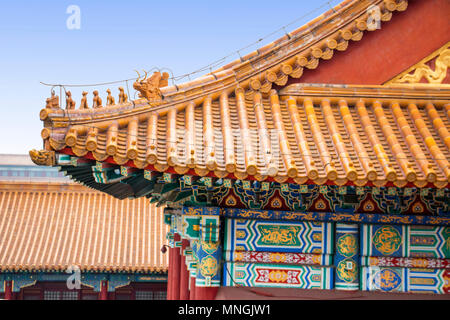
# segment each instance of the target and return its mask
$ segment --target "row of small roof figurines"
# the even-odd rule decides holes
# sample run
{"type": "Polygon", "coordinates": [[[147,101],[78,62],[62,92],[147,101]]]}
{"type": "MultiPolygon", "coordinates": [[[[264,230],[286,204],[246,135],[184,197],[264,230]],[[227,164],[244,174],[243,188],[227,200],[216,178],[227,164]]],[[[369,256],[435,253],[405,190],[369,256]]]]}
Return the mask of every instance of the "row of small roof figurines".
{"type": "MultiPolygon", "coordinates": [[[[59,96],[55,95],[55,93],[52,89],[51,97],[46,100],[46,108],[58,109],[60,108],[59,101],[59,96]]],[[[71,110],[75,109],[76,102],[72,98],[71,92],[66,90],[66,110],[71,110]]],[[[102,100],[96,89],[93,93],[94,96],[93,101],[93,108],[98,108],[102,107],[102,100]]],[[[119,87],[119,104],[128,102],[128,95],[124,91],[123,87],[119,87]]],[[[88,92],[83,91],[82,94],[83,95],[79,109],[88,109],[89,107],[87,97],[88,92]]],[[[111,90],[107,88],[106,92],[108,93],[107,98],[106,106],[115,105],[115,98],[111,94],[111,90]]]]}
{"type": "MultiPolygon", "coordinates": [[[[145,98],[149,101],[159,101],[163,97],[159,88],[164,87],[168,85],[169,74],[164,71],[161,75],[160,71],[154,72],[152,76],[148,79],[148,74],[145,70],[145,77],[141,80],[141,75],[136,71],[140,77],[132,84],[134,89],[139,92],[139,98],[145,98]]],[[[52,89],[51,97],[46,100],[46,108],[59,109],[60,107],[59,102],[59,98],[52,89]]],[[[71,110],[75,109],[75,101],[72,99],[70,91],[66,91],[66,109],[71,110]]],[[[102,100],[99,96],[97,90],[93,91],[94,96],[93,101],[93,108],[98,108],[102,107],[102,100]]],[[[119,87],[119,104],[128,102],[128,96],[124,91],[123,87],[119,87]]],[[[87,97],[88,92],[82,92],[83,97],[79,109],[89,109],[86,95],[87,97]]],[[[106,89],[108,94],[106,106],[113,105],[115,104],[115,100],[111,93],[110,89],[106,89]]]]}

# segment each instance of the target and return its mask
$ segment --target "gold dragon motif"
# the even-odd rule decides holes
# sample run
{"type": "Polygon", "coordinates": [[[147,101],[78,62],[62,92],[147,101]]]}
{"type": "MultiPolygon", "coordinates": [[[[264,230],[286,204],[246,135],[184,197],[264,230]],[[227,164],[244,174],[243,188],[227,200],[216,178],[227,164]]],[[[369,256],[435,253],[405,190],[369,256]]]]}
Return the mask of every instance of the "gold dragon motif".
{"type": "Polygon", "coordinates": [[[450,65],[450,41],[448,43],[432,54],[420,62],[394,78],[385,84],[406,84],[404,83],[416,84],[420,82],[422,78],[426,79],[427,83],[432,84],[441,84],[447,75],[447,70],[450,65]],[[434,62],[435,66],[434,71],[427,63],[433,60],[435,58],[434,62]]]}

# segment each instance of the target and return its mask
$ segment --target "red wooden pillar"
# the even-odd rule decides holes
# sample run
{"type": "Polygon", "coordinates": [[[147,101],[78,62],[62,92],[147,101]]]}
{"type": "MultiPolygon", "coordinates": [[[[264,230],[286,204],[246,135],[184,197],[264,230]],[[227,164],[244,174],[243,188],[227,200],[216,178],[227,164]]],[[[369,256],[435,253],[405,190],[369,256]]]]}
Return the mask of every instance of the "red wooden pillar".
{"type": "Polygon", "coordinates": [[[189,294],[190,294],[189,298],[190,300],[194,300],[196,299],[195,294],[196,290],[195,281],[195,277],[190,277],[190,289],[189,294]]]}
{"type": "Polygon", "coordinates": [[[4,296],[5,300],[13,300],[14,298],[14,296],[12,290],[12,281],[5,280],[5,291],[4,296]]]}
{"type": "Polygon", "coordinates": [[[197,300],[215,300],[217,293],[219,287],[196,287],[195,298],[197,300]]]}
{"type": "Polygon", "coordinates": [[[181,255],[180,276],[180,295],[179,299],[182,300],[189,300],[189,273],[186,264],[185,256],[183,254],[184,250],[190,245],[189,241],[186,239],[182,239],[181,255]]]}
{"type": "Polygon", "coordinates": [[[101,282],[101,286],[99,295],[99,299],[102,300],[108,300],[108,282],[106,280],[102,280],[101,282]]]}
{"type": "Polygon", "coordinates": [[[167,300],[173,300],[172,293],[173,275],[173,256],[174,256],[173,252],[173,248],[170,248],[169,251],[169,263],[168,272],[167,291],[167,300]]]}
{"type": "Polygon", "coordinates": [[[179,300],[180,298],[180,288],[179,290],[180,282],[180,268],[181,264],[180,247],[177,247],[177,241],[178,243],[182,240],[179,234],[175,233],[174,236],[174,248],[171,248],[171,252],[173,253],[173,263],[172,267],[173,271],[172,278],[172,283],[171,290],[172,300],[179,300]]]}

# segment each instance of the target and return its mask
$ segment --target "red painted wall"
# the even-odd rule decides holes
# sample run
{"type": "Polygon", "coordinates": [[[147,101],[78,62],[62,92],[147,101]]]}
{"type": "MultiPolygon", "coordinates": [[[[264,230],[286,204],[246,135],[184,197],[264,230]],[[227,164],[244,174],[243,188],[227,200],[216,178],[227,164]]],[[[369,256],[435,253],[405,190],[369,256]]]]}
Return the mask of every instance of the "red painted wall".
{"type": "Polygon", "coordinates": [[[409,0],[407,11],[394,13],[390,22],[381,22],[381,29],[370,32],[366,30],[362,39],[358,43],[350,40],[348,50],[341,52],[335,50],[333,58],[327,61],[321,59],[317,70],[305,70],[304,75],[299,79],[291,79],[290,83],[300,82],[305,83],[363,84],[382,84],[415,64],[442,46],[450,40],[450,0],[409,0]]]}

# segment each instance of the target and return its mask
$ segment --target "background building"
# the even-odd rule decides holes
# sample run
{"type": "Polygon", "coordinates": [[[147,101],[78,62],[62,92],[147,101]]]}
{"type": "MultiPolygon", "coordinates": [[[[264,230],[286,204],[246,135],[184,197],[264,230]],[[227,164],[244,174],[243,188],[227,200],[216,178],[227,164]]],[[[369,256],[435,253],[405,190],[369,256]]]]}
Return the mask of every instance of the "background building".
{"type": "Polygon", "coordinates": [[[163,209],[150,205],[147,199],[135,201],[116,199],[108,195],[72,182],[54,167],[39,167],[32,163],[28,155],[0,155],[0,298],[13,299],[152,299],[166,299],[166,288],[168,257],[160,251],[165,242],[167,228],[163,222],[163,209]],[[67,284],[68,279],[73,284],[79,280],[81,289],[70,289],[67,284]]]}

